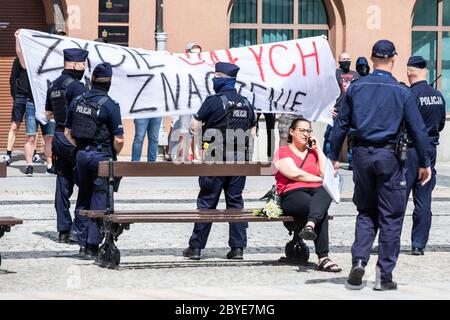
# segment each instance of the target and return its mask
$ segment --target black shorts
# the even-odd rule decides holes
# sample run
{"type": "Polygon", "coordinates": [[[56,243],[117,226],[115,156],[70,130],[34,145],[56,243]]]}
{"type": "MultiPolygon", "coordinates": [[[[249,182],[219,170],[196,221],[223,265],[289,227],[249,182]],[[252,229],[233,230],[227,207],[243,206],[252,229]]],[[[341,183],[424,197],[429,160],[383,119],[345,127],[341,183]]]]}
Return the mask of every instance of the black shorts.
{"type": "Polygon", "coordinates": [[[23,121],[23,118],[25,114],[26,107],[27,101],[27,97],[22,95],[17,95],[14,99],[11,117],[11,122],[20,123],[23,121]]]}

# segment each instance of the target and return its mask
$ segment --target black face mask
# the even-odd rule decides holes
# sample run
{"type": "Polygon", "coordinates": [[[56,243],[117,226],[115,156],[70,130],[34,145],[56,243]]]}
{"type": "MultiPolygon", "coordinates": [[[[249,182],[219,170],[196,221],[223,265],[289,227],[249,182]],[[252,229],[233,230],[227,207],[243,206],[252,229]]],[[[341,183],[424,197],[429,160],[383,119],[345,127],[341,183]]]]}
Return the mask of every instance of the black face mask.
{"type": "Polygon", "coordinates": [[[92,85],[92,89],[97,89],[108,92],[110,88],[111,84],[110,80],[109,82],[93,82],[92,85]]]}
{"type": "Polygon", "coordinates": [[[85,72],[84,70],[78,70],[68,69],[64,69],[64,73],[68,74],[72,76],[78,80],[80,80],[82,79],[85,72]]]}
{"type": "Polygon", "coordinates": [[[370,70],[370,67],[367,65],[358,65],[356,68],[356,70],[360,75],[361,76],[363,77],[369,74],[370,70]]]}
{"type": "Polygon", "coordinates": [[[340,69],[341,69],[346,72],[348,72],[350,68],[351,62],[352,61],[339,61],[339,63],[340,69]]]}

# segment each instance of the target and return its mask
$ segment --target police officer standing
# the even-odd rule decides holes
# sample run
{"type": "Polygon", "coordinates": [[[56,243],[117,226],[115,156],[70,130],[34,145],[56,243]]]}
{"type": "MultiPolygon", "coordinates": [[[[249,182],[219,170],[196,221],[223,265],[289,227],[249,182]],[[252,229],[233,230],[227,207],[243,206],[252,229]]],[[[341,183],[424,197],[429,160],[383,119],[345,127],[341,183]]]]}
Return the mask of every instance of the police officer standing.
{"type": "Polygon", "coordinates": [[[407,152],[406,169],[406,179],[407,183],[406,194],[407,200],[412,190],[414,203],[413,220],[413,224],[411,236],[412,249],[411,255],[423,255],[428,239],[429,233],[431,226],[432,214],[431,210],[432,192],[435,186],[436,180],[436,172],[434,168],[436,161],[436,149],[439,142],[439,133],[444,129],[446,113],[445,101],[441,93],[430,86],[427,82],[427,64],[423,57],[419,56],[411,56],[407,64],[407,74],[411,89],[416,98],[416,104],[425,123],[426,128],[430,145],[429,153],[432,172],[431,181],[423,187],[417,177],[418,176],[419,166],[417,152],[414,145],[410,144],[407,152]]]}
{"type": "MultiPolygon", "coordinates": [[[[192,121],[195,132],[202,126],[203,140],[214,141],[207,137],[214,138],[216,147],[213,151],[212,142],[207,149],[205,160],[215,159],[220,162],[224,161],[232,163],[239,161],[248,161],[251,155],[252,140],[256,133],[256,118],[254,110],[250,103],[236,91],[235,87],[237,74],[239,70],[238,66],[228,63],[218,62],[215,66],[215,76],[213,80],[213,87],[216,94],[207,97],[192,121]],[[245,139],[234,139],[240,133],[245,135],[245,139]],[[235,141],[245,141],[245,146],[235,141]]],[[[218,203],[222,189],[224,190],[227,209],[234,208],[239,209],[243,208],[242,191],[245,185],[246,177],[242,176],[226,177],[206,177],[199,177],[200,191],[197,200],[197,209],[215,209],[218,203]]],[[[184,256],[194,260],[199,260],[201,256],[201,250],[205,248],[212,224],[208,223],[196,223],[189,241],[189,247],[182,252],[184,256]]],[[[243,251],[247,243],[246,229],[249,223],[229,223],[229,245],[231,249],[226,256],[227,259],[243,259],[243,251]]]]}
{"type": "Polygon", "coordinates": [[[81,96],[74,100],[70,106],[66,123],[65,136],[78,150],[76,158],[76,164],[79,190],[76,207],[77,224],[76,230],[80,247],[80,257],[95,259],[98,253],[98,246],[101,242],[100,235],[96,222],[89,218],[78,215],[80,210],[86,209],[97,210],[104,210],[106,206],[106,188],[104,179],[98,177],[98,163],[115,157],[122,149],[124,144],[123,129],[121,119],[120,106],[107,95],[111,85],[112,73],[112,66],[108,63],[103,63],[96,66],[92,75],[92,89],[86,92],[81,96]]]}
{"type": "Polygon", "coordinates": [[[359,212],[356,221],[355,238],[352,248],[352,267],[347,281],[350,286],[361,286],[364,269],[368,262],[372,245],[378,229],[379,233],[377,270],[379,270],[374,290],[395,290],[398,286],[392,279],[392,272],[396,264],[400,249],[400,239],[406,204],[406,182],[402,164],[395,152],[403,120],[407,129],[415,144],[419,164],[418,179],[423,186],[431,179],[431,172],[428,154],[429,144],[425,131],[425,126],[415,103],[414,96],[391,75],[397,53],[394,44],[387,40],[380,40],[373,45],[371,59],[374,65],[374,72],[354,82],[349,88],[343,102],[334,126],[331,138],[331,151],[329,155],[337,172],[339,166],[338,157],[341,146],[349,131],[353,138],[353,178],[355,185],[353,201],[359,212]]]}
{"type": "Polygon", "coordinates": [[[55,197],[55,207],[57,215],[57,229],[59,233],[59,243],[77,242],[76,236],[71,232],[73,223],[70,212],[70,200],[75,182],[74,176],[75,162],[75,148],[64,136],[64,126],[69,105],[74,98],[82,94],[86,91],[85,86],[80,82],[85,72],[85,63],[88,55],[88,51],[76,48],[63,50],[64,56],[64,69],[59,77],[52,82],[47,92],[46,104],[45,108],[48,120],[54,118],[56,123],[55,133],[52,142],[52,152],[54,159],[55,172],[57,175],[55,197]]]}

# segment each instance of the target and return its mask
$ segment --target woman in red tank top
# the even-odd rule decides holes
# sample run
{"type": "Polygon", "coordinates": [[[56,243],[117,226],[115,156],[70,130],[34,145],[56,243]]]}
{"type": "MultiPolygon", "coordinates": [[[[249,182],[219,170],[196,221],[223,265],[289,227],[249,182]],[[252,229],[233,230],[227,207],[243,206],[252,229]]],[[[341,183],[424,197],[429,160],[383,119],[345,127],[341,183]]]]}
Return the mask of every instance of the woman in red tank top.
{"type": "Polygon", "coordinates": [[[292,123],[289,129],[288,145],[277,149],[274,156],[273,165],[277,188],[277,191],[281,198],[281,208],[285,214],[295,217],[295,224],[298,230],[302,229],[299,233],[299,237],[305,240],[314,240],[316,253],[319,259],[317,271],[338,272],[343,270],[328,257],[329,248],[328,229],[328,209],[332,200],[322,184],[325,169],[326,157],[319,146],[316,138],[312,134],[311,123],[303,118],[296,118],[292,123]]]}

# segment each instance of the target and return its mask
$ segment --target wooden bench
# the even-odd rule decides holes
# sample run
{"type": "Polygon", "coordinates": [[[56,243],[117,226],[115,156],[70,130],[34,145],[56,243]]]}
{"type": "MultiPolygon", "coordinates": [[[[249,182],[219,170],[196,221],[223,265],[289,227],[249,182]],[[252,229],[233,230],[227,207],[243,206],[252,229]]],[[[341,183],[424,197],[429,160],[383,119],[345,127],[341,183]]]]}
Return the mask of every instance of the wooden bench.
{"type": "Polygon", "coordinates": [[[170,162],[150,163],[143,162],[103,161],[99,165],[98,176],[107,178],[108,182],[107,193],[107,205],[105,211],[80,210],[80,215],[103,221],[100,225],[105,237],[103,244],[99,247],[99,255],[96,262],[99,266],[117,270],[120,262],[120,252],[114,243],[122,232],[129,229],[130,224],[137,223],[163,223],[168,222],[172,223],[219,222],[281,222],[294,221],[292,217],[286,216],[269,219],[265,217],[252,215],[253,209],[242,209],[186,210],[114,210],[114,177],[187,177],[210,176],[272,176],[270,164],[211,164],[205,163],[199,164],[191,163],[175,164],[170,162]]]}
{"type": "MultiPolygon", "coordinates": [[[[24,222],[22,220],[12,217],[6,216],[8,217],[0,217],[0,239],[4,234],[6,232],[10,232],[12,226],[19,225],[17,224],[21,224],[24,222]]],[[[0,254],[0,266],[1,264],[1,252],[0,254]]]]}

